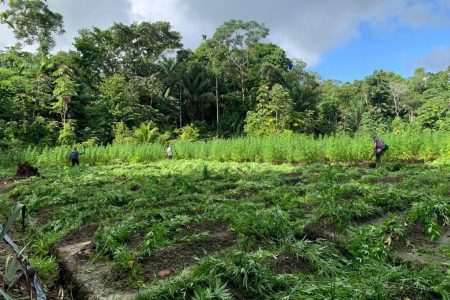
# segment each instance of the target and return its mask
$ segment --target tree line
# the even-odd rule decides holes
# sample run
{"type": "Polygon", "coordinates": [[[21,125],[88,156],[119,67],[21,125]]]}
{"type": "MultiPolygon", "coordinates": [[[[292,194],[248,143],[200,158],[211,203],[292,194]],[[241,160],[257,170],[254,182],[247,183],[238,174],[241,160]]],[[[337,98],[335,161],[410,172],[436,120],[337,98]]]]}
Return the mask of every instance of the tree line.
{"type": "Polygon", "coordinates": [[[0,16],[0,21],[10,27],[20,44],[0,50],[0,148],[10,148],[31,145],[49,146],[81,142],[92,144],[149,142],[158,141],[165,142],[172,139],[191,140],[202,138],[301,133],[318,136],[344,133],[416,130],[450,130],[450,101],[449,74],[450,68],[434,73],[418,67],[412,77],[406,78],[392,72],[377,70],[363,79],[345,83],[323,79],[317,74],[307,70],[304,61],[291,59],[280,46],[264,41],[270,31],[265,25],[252,21],[229,20],[218,27],[212,36],[204,35],[202,43],[194,50],[183,48],[180,35],[166,22],[141,22],[128,25],[117,23],[106,29],[94,28],[80,30],[73,42],[74,50],[52,53],[55,43],[54,35],[64,33],[63,18],[59,13],[50,10],[44,0],[11,0],[2,4],[6,9],[0,16]],[[36,52],[24,51],[22,44],[36,45],[36,52]]]}

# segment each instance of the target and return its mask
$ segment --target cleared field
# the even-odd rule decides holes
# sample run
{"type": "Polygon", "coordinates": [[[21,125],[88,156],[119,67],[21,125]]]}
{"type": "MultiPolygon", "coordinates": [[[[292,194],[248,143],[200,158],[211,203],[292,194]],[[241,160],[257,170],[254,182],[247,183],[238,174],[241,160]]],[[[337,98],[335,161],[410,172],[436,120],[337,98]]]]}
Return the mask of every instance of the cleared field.
{"type": "Polygon", "coordinates": [[[41,169],[43,177],[24,180],[8,186],[0,197],[1,210],[6,216],[16,202],[26,204],[31,218],[31,223],[22,239],[32,263],[48,281],[54,275],[58,261],[76,285],[74,289],[83,297],[89,294],[147,299],[420,299],[446,299],[450,296],[449,259],[450,173],[448,167],[429,164],[387,164],[378,169],[320,164],[304,166],[225,162],[184,161],[180,160],[128,165],[84,166],[75,169],[51,167],[41,169]]]}

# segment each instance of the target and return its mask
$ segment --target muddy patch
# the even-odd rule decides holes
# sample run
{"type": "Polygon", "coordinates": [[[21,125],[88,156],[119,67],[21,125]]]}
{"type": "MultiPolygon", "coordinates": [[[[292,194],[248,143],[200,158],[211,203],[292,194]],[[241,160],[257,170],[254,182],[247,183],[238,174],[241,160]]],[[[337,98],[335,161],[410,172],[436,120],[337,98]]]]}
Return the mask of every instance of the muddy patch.
{"type": "Polygon", "coordinates": [[[125,288],[118,289],[118,286],[124,282],[118,279],[118,272],[114,269],[112,261],[92,261],[85,259],[80,259],[79,255],[76,253],[72,256],[68,256],[63,259],[59,255],[60,261],[60,276],[65,285],[70,292],[74,299],[117,299],[130,300],[136,298],[136,293],[125,288]]]}
{"type": "Polygon", "coordinates": [[[88,225],[77,228],[71,231],[60,240],[58,242],[55,247],[58,248],[68,245],[72,245],[92,240],[98,228],[98,225],[88,225]]]}
{"type": "Polygon", "coordinates": [[[315,270],[308,261],[304,259],[299,257],[293,253],[282,253],[277,256],[277,258],[270,262],[269,265],[271,269],[278,273],[289,274],[305,273],[306,274],[311,273],[315,270]]]}
{"type": "Polygon", "coordinates": [[[394,215],[392,211],[388,214],[381,215],[375,214],[377,215],[371,215],[364,219],[356,220],[352,223],[357,227],[370,226],[368,225],[375,226],[381,224],[395,216],[397,219],[402,220],[407,212],[408,211],[400,211],[394,215]]]}
{"type": "Polygon", "coordinates": [[[198,232],[206,231],[210,232],[207,236],[199,240],[171,245],[157,250],[147,259],[142,263],[142,267],[144,276],[147,281],[151,281],[157,278],[157,274],[164,270],[169,275],[163,277],[168,277],[188,266],[195,264],[197,259],[237,244],[237,235],[227,231],[227,223],[222,221],[217,221],[205,224],[200,223],[194,226],[192,225],[184,229],[179,233],[187,235],[198,232]],[[212,227],[214,225],[217,227],[212,227]]]}
{"type": "Polygon", "coordinates": [[[425,229],[423,224],[419,223],[417,224],[410,224],[405,231],[405,235],[397,239],[392,243],[392,247],[395,252],[395,256],[402,261],[416,265],[434,265],[440,267],[444,270],[448,269],[449,265],[448,261],[449,261],[448,253],[445,253],[444,248],[450,246],[450,228],[446,227],[440,237],[435,241],[431,241],[429,237],[425,233],[425,229]]]}
{"type": "Polygon", "coordinates": [[[400,238],[393,244],[393,248],[398,251],[404,251],[408,249],[408,245],[421,246],[431,246],[432,244],[429,237],[425,233],[426,231],[424,225],[421,223],[414,223],[410,224],[406,227],[405,234],[400,238]]]}
{"type": "Polygon", "coordinates": [[[181,238],[203,232],[208,232],[214,235],[220,233],[227,233],[227,231],[229,224],[226,220],[206,220],[199,222],[195,221],[185,225],[184,227],[177,231],[178,232],[173,233],[172,238],[181,238]]]}

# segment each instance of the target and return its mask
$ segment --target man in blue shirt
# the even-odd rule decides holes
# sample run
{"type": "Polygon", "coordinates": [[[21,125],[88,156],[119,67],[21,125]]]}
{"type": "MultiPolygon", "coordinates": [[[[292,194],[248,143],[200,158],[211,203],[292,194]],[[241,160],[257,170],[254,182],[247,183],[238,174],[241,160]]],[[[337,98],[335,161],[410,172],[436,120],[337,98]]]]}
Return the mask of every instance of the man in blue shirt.
{"type": "Polygon", "coordinates": [[[70,159],[72,163],[72,167],[76,165],[77,165],[81,164],[79,162],[79,151],[78,153],[77,148],[74,148],[71,153],[70,155],[70,159]]]}

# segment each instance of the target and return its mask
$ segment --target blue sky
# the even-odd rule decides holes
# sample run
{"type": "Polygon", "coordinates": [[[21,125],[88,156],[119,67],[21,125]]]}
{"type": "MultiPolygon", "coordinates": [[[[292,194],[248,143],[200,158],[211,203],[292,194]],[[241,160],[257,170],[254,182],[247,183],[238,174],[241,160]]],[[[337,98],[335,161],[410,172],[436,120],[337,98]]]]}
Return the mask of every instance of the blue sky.
{"type": "Polygon", "coordinates": [[[393,71],[406,77],[412,76],[416,67],[424,67],[429,71],[435,72],[450,66],[450,28],[443,27],[437,28],[428,26],[419,28],[404,26],[391,32],[380,32],[363,23],[359,28],[360,36],[342,46],[322,54],[320,62],[309,69],[317,72],[325,79],[336,79],[344,82],[356,79],[362,79],[377,70],[393,71]]]}
{"type": "MultiPolygon", "coordinates": [[[[66,33],[56,38],[57,44],[55,51],[73,49],[72,42],[79,29],[92,27],[107,28],[115,22],[129,24],[135,21],[169,21],[183,36],[182,42],[186,48],[194,49],[201,43],[203,34],[212,35],[217,27],[227,20],[236,19],[247,21],[254,20],[267,26],[271,30],[268,40],[285,49],[289,57],[303,60],[309,65],[308,69],[318,72],[324,79],[336,79],[344,82],[363,78],[380,69],[393,71],[404,76],[412,76],[415,68],[421,66],[432,72],[444,69],[450,64],[450,0],[255,0],[76,0],[46,0],[51,9],[63,14],[66,33]]],[[[16,42],[10,30],[4,25],[0,24],[0,49],[12,45],[16,42]]],[[[0,4],[0,11],[5,8],[5,4],[0,4]]]]}

